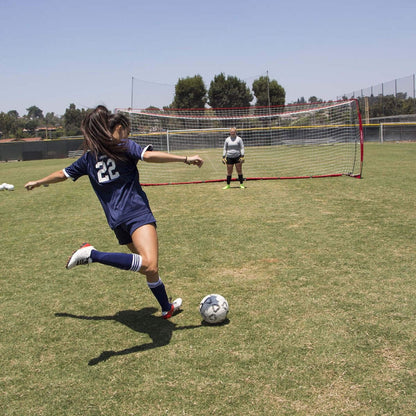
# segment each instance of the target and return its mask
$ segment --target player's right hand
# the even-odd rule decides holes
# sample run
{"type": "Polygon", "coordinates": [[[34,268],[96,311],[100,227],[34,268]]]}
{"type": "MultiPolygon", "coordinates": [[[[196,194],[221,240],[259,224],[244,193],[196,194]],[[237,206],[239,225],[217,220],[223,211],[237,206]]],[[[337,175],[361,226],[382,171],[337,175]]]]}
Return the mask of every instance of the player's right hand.
{"type": "Polygon", "coordinates": [[[227,158],[225,157],[222,158],[222,163],[225,164],[227,164],[227,158]]]}
{"type": "Polygon", "coordinates": [[[25,187],[27,190],[31,190],[34,189],[34,188],[39,186],[40,185],[36,182],[38,181],[31,181],[26,184],[25,183],[25,187]]]}

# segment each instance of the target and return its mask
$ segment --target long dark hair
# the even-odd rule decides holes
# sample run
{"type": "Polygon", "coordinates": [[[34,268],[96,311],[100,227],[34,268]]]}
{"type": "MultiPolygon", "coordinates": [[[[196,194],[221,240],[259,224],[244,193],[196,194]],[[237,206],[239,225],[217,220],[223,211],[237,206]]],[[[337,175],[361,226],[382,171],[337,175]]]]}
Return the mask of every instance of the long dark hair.
{"type": "Polygon", "coordinates": [[[95,109],[88,111],[82,122],[81,127],[84,137],[84,141],[83,145],[85,151],[90,150],[96,157],[103,154],[118,160],[125,160],[127,157],[125,151],[126,150],[125,143],[121,142],[117,142],[113,140],[113,133],[117,125],[121,125],[123,128],[130,129],[130,121],[126,116],[120,113],[112,114],[105,106],[99,105],[95,109]]]}

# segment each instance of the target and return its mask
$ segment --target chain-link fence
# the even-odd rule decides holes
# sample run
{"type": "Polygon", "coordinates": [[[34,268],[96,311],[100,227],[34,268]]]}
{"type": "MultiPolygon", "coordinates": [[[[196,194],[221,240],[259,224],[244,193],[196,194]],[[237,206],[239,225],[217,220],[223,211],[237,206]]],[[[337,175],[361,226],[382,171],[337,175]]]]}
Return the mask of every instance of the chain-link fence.
{"type": "Polygon", "coordinates": [[[337,99],[350,98],[356,98],[359,102],[364,124],[369,124],[373,122],[414,122],[416,111],[416,76],[413,74],[408,76],[358,90],[338,96],[337,99]],[[392,120],[395,116],[398,120],[392,120]]]}

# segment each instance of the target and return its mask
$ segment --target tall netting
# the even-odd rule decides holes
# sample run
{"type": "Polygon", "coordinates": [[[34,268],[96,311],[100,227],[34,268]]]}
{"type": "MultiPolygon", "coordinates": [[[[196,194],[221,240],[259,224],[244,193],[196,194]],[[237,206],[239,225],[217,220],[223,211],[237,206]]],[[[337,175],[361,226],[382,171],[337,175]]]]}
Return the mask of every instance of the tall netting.
{"type": "Polygon", "coordinates": [[[200,169],[193,169],[184,164],[171,163],[163,166],[143,163],[140,167],[141,183],[146,184],[171,184],[220,181],[225,180],[226,171],[222,161],[222,149],[231,127],[237,127],[238,135],[244,140],[245,152],[245,160],[243,171],[246,180],[339,176],[344,175],[360,177],[362,169],[363,146],[361,120],[356,99],[336,102],[281,106],[220,109],[192,109],[184,110],[162,109],[135,110],[120,109],[116,110],[128,114],[132,123],[131,138],[142,145],[152,144],[155,149],[184,155],[199,154],[204,160],[204,166],[200,169]]]}

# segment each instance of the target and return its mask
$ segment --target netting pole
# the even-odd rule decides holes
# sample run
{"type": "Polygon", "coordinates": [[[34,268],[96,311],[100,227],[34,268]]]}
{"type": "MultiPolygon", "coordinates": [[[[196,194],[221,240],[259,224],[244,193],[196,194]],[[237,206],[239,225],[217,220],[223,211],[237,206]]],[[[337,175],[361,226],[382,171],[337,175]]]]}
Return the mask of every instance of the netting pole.
{"type": "MultiPolygon", "coordinates": [[[[416,82],[415,75],[414,73],[412,78],[413,84],[413,96],[414,106],[416,107],[416,82]]],[[[416,112],[416,108],[415,109],[416,112]]]]}
{"type": "MultiPolygon", "coordinates": [[[[270,85],[268,71],[267,69],[267,86],[268,104],[268,111],[270,117],[271,115],[271,108],[270,89],[270,85]]],[[[272,124],[271,117],[269,119],[269,126],[270,144],[272,141],[272,137],[271,128],[272,124]]]]}
{"type": "Polygon", "coordinates": [[[270,95],[270,86],[269,79],[268,70],[266,71],[267,75],[267,90],[268,100],[269,112],[269,116],[270,114],[270,108],[271,104],[270,95]]]}
{"type": "Polygon", "coordinates": [[[131,101],[130,108],[133,109],[133,94],[134,82],[134,78],[132,75],[131,84],[131,101]]]}

